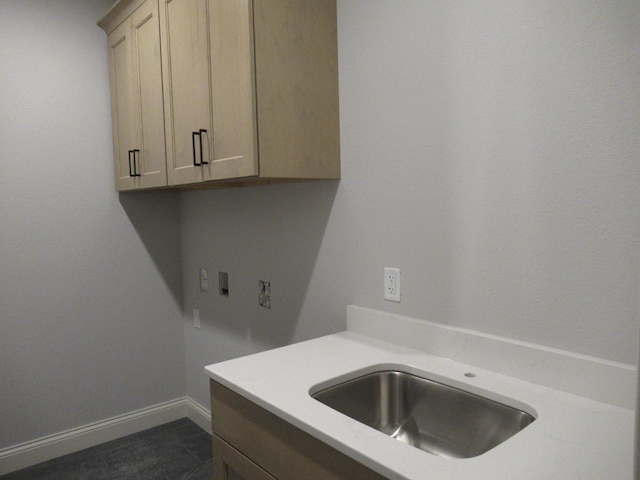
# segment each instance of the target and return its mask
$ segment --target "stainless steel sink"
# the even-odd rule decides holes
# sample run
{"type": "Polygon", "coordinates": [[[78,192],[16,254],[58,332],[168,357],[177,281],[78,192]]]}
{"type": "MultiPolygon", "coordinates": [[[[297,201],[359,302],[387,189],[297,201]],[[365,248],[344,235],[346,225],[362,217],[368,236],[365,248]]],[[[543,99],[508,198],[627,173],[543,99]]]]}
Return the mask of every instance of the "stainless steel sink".
{"type": "Polygon", "coordinates": [[[469,458],[483,454],[516,434],[535,420],[531,414],[466,391],[400,371],[379,371],[334,385],[312,394],[313,398],[338,411],[364,424],[380,431],[398,440],[435,455],[453,458],[469,458]]]}

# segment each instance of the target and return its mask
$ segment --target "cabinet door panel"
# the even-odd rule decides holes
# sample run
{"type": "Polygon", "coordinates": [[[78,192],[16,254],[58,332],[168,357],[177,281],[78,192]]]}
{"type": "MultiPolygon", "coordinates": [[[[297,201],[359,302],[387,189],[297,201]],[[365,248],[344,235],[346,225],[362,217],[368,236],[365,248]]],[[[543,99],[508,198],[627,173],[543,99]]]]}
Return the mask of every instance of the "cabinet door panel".
{"type": "MultiPolygon", "coordinates": [[[[194,166],[193,133],[204,129],[211,133],[209,60],[208,49],[207,0],[162,0],[161,23],[163,46],[165,107],[165,122],[167,137],[168,178],[171,185],[198,182],[202,180],[202,168],[194,166]]],[[[198,164],[201,160],[198,152],[196,160],[198,164]]],[[[203,135],[202,141],[206,142],[207,135],[203,135]]]]}
{"type": "Polygon", "coordinates": [[[252,2],[248,0],[210,0],[210,24],[213,132],[212,140],[213,144],[212,150],[214,157],[211,163],[205,170],[205,179],[210,180],[245,177],[258,175],[258,168],[256,146],[257,142],[255,124],[256,119],[253,59],[253,31],[252,2]]]}
{"type": "Polygon", "coordinates": [[[253,462],[214,434],[212,437],[212,441],[214,452],[214,478],[217,480],[277,480],[253,462]]]}
{"type": "Polygon", "coordinates": [[[140,150],[138,164],[140,186],[146,188],[167,185],[164,128],[163,99],[158,6],[156,1],[148,0],[134,12],[131,18],[135,94],[138,107],[136,114],[138,127],[137,132],[136,147],[140,150]]]}
{"type": "Polygon", "coordinates": [[[111,80],[111,97],[113,132],[113,140],[116,186],[117,190],[127,190],[135,187],[134,177],[130,175],[129,158],[129,151],[134,148],[135,138],[135,123],[133,89],[133,71],[131,57],[131,35],[128,21],[122,24],[108,36],[109,57],[111,80]]]}

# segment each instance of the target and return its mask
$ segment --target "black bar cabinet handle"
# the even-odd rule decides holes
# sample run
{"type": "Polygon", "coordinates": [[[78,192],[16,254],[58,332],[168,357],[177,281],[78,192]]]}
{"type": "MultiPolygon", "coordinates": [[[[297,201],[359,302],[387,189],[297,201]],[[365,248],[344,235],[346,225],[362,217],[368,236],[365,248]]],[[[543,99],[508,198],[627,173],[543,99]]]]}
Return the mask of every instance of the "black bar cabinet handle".
{"type": "MultiPolygon", "coordinates": [[[[201,163],[197,163],[196,158],[196,136],[200,136],[200,132],[192,132],[192,137],[193,157],[193,162],[194,166],[199,166],[203,165],[201,163]]],[[[200,141],[200,146],[201,144],[201,139],[200,141]]],[[[201,154],[202,156],[202,152],[201,150],[201,154]]]]}
{"type": "Polygon", "coordinates": [[[200,154],[201,164],[206,165],[210,164],[209,163],[209,162],[204,160],[203,155],[203,148],[202,135],[203,133],[207,134],[207,129],[200,129],[199,132],[200,150],[200,154]]]}
{"type": "Polygon", "coordinates": [[[134,173],[133,176],[137,177],[141,177],[141,175],[139,172],[139,156],[140,150],[138,149],[134,149],[133,152],[133,169],[134,173]]]}
{"type": "Polygon", "coordinates": [[[132,158],[133,150],[129,150],[128,153],[129,167],[129,171],[130,177],[133,177],[134,175],[132,168],[132,158]]]}

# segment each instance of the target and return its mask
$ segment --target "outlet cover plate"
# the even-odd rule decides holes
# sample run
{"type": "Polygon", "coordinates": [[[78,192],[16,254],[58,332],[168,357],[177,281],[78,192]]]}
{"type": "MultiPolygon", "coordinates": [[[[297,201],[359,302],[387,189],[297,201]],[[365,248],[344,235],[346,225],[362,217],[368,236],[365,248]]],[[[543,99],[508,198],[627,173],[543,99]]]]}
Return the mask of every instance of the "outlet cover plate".
{"type": "Polygon", "coordinates": [[[398,268],[386,267],[384,269],[384,299],[390,301],[396,302],[400,303],[400,271],[398,268]]]}

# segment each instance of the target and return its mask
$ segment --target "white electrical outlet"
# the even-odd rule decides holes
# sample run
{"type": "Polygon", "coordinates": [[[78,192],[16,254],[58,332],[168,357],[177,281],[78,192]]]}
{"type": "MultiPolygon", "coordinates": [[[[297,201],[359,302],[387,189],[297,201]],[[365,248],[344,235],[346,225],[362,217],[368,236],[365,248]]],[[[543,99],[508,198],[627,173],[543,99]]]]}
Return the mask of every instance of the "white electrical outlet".
{"type": "Polygon", "coordinates": [[[400,270],[397,268],[384,267],[384,299],[389,301],[400,302],[400,270]]]}
{"type": "Polygon", "coordinates": [[[200,268],[199,274],[200,286],[200,290],[203,292],[208,292],[209,287],[208,280],[208,274],[207,269],[203,268],[200,268]]]}
{"type": "Polygon", "coordinates": [[[193,309],[193,324],[194,328],[199,329],[201,328],[200,323],[200,317],[199,310],[197,309],[193,309]]]}

